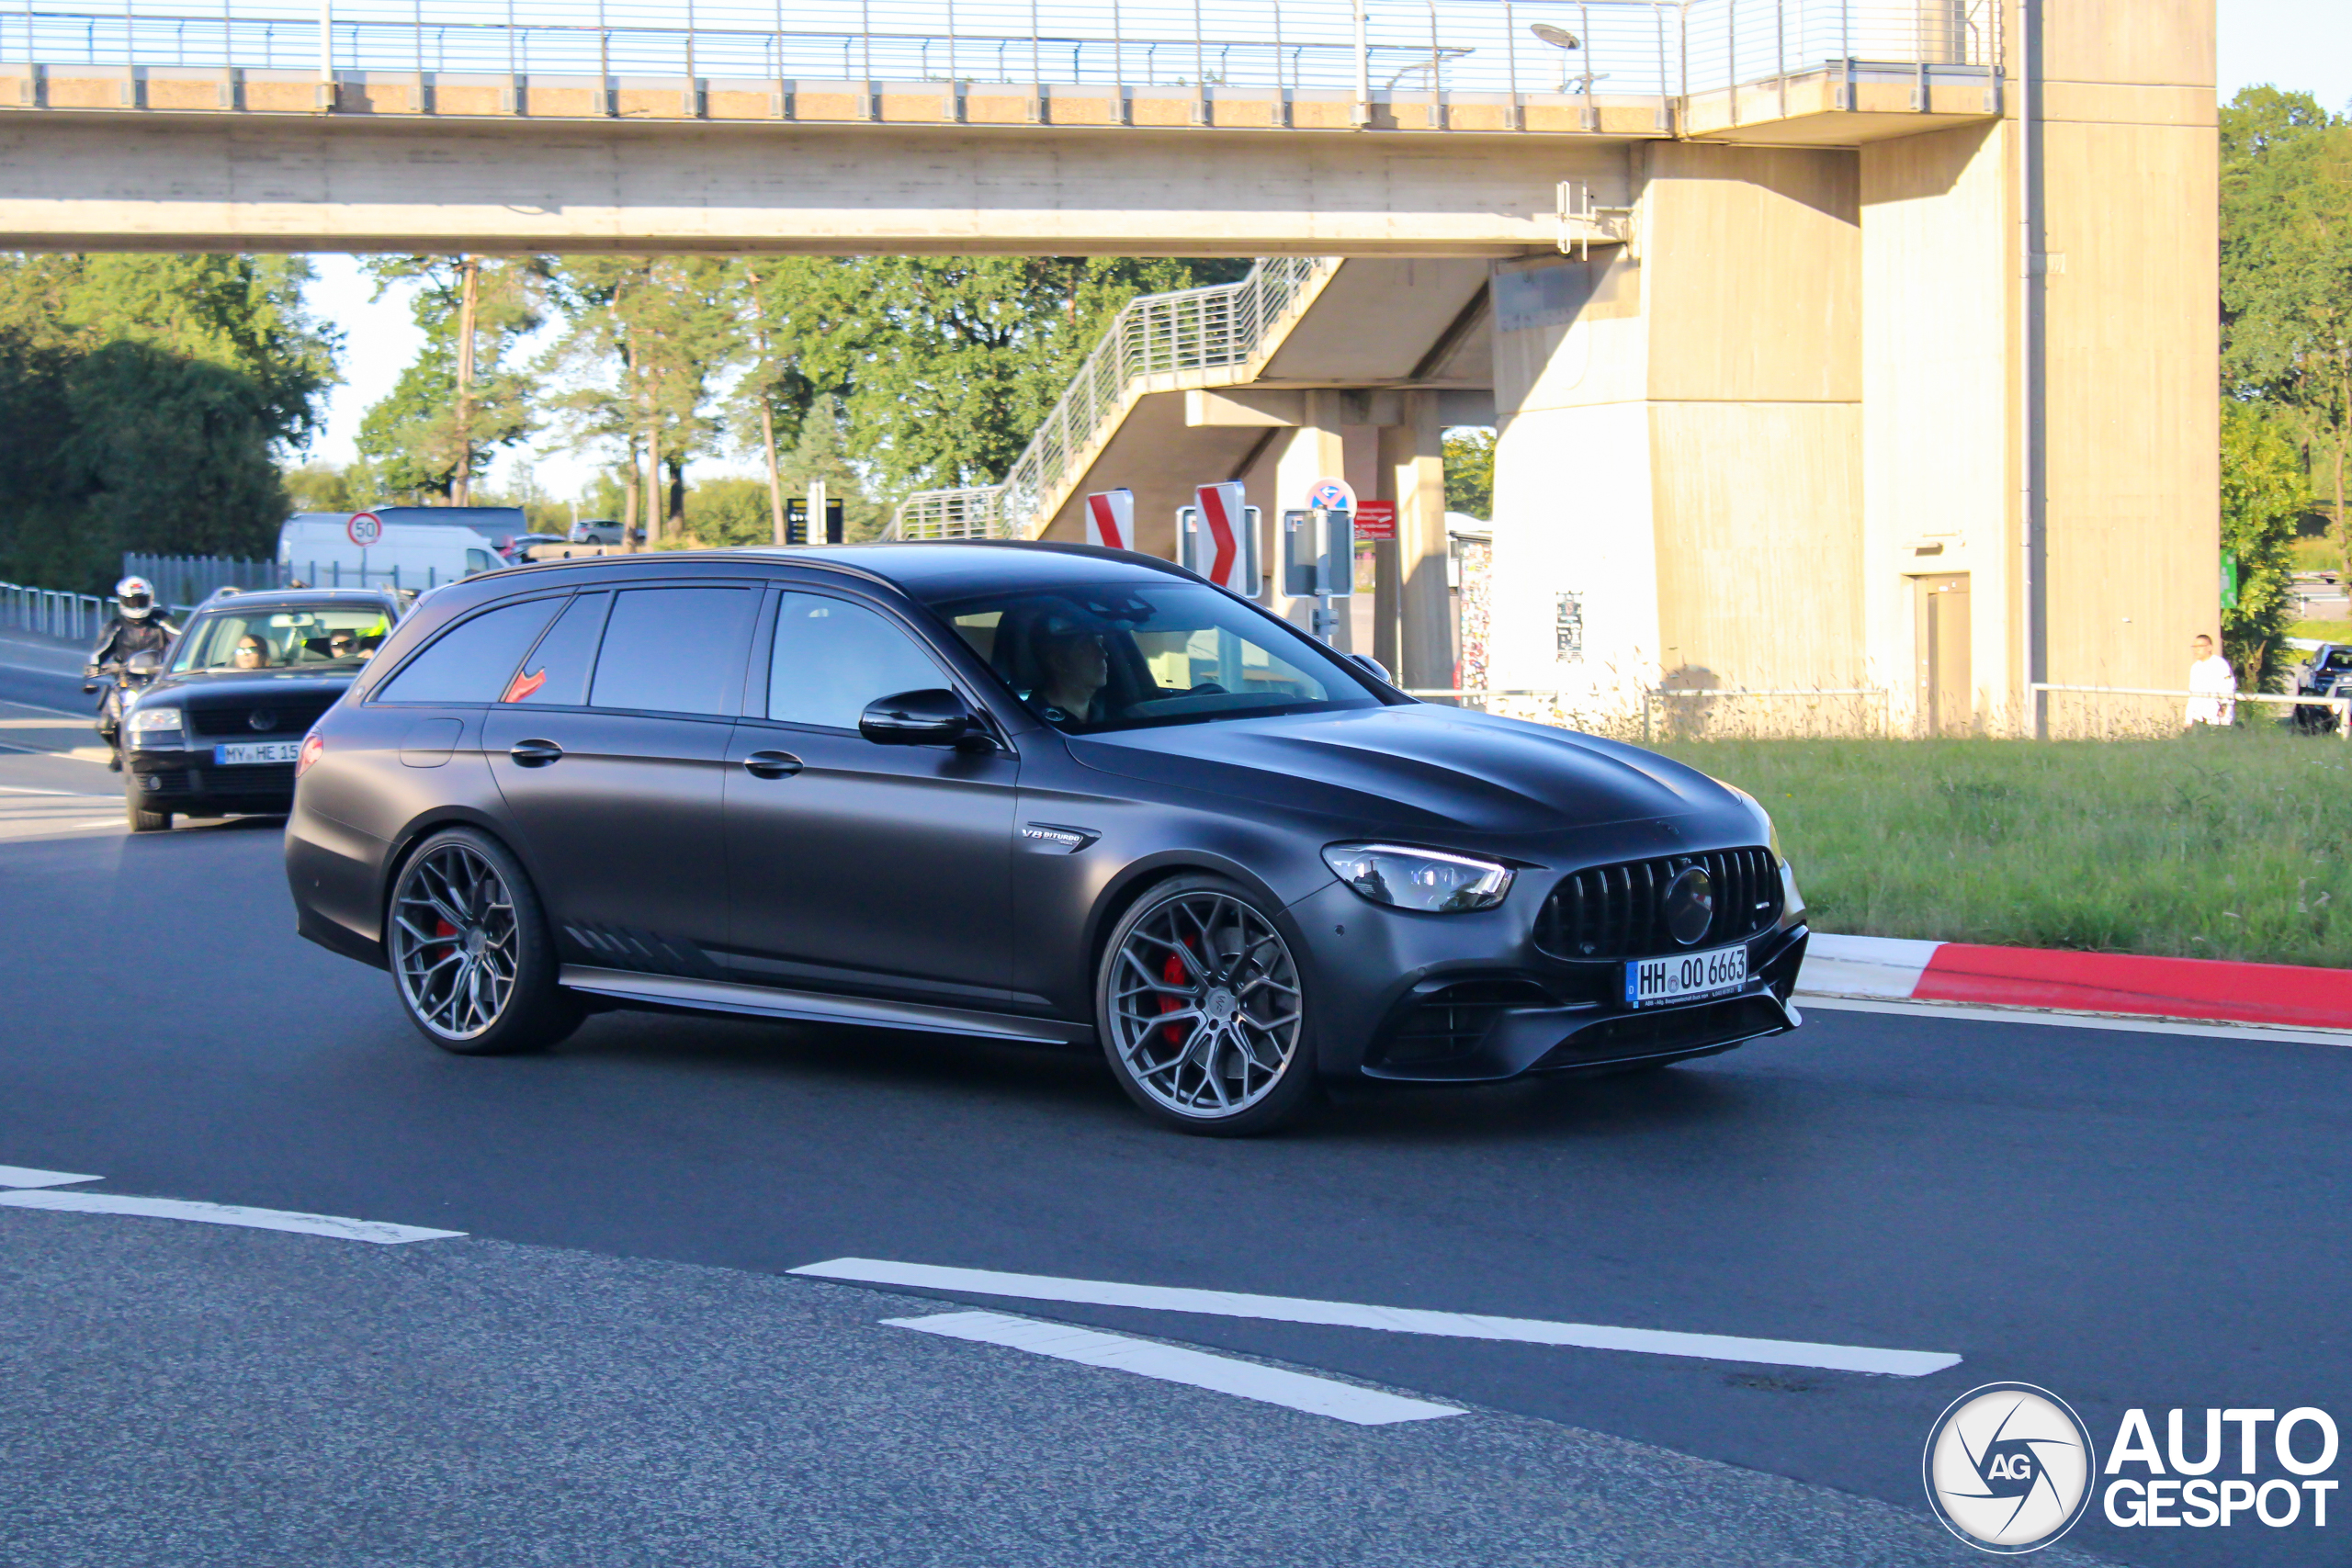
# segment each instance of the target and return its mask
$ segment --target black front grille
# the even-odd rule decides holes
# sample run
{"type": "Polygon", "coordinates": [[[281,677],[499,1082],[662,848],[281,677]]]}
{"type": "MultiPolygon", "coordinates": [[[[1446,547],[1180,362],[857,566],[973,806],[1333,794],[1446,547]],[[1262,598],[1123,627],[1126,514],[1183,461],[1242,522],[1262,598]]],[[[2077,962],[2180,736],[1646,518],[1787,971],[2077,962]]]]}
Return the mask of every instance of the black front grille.
{"type": "Polygon", "coordinates": [[[1571,874],[1558,883],[1538,916],[1534,942],[1546,953],[1564,959],[1640,957],[1741,941],[1770,928],[1780,917],[1783,894],[1776,861],[1769,849],[1750,848],[1665,857],[1588,869],[1571,874]],[[1706,935],[1692,943],[1679,943],[1666,929],[1664,903],[1668,888],[1685,867],[1695,864],[1707,871],[1715,905],[1706,935]]]}
{"type": "Polygon", "coordinates": [[[245,697],[191,697],[186,705],[195,734],[220,740],[299,739],[339,697],[341,693],[311,691],[245,697]],[[253,722],[259,716],[268,722],[258,727],[253,722]]]}
{"type": "Polygon", "coordinates": [[[1395,1069],[1427,1066],[1456,1060],[1474,1052],[1499,1012],[1514,1008],[1548,1008],[1559,1006],[1557,999],[1532,981],[1488,979],[1457,982],[1428,994],[1404,1014],[1373,1053],[1373,1066],[1395,1069]]]}

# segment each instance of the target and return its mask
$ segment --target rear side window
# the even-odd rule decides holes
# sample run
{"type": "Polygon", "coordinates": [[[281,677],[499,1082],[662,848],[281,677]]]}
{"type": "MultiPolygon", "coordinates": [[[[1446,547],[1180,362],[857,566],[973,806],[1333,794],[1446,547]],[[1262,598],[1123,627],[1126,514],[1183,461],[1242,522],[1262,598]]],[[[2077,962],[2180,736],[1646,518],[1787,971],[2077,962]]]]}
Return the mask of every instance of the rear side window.
{"type": "Polygon", "coordinates": [[[612,595],[602,592],[578,595],[515,671],[500,699],[501,703],[548,705],[581,705],[586,702],[590,673],[612,595]]]}
{"type": "Polygon", "coordinates": [[[751,590],[732,588],[628,589],[616,595],[597,658],[590,704],[597,707],[708,715],[731,714],[741,681],[754,599],[751,590]]]}
{"type": "Polygon", "coordinates": [[[786,723],[855,729],[865,708],[876,699],[911,690],[935,689],[946,684],[946,677],[908,633],[878,613],[858,604],[820,595],[789,592],[782,596],[774,640],[767,716],[786,723]]]}
{"type": "Polygon", "coordinates": [[[541,599],[501,607],[471,618],[447,631],[400,671],[375,701],[418,704],[487,704],[498,700],[516,665],[563,602],[560,599],[541,599]]]}

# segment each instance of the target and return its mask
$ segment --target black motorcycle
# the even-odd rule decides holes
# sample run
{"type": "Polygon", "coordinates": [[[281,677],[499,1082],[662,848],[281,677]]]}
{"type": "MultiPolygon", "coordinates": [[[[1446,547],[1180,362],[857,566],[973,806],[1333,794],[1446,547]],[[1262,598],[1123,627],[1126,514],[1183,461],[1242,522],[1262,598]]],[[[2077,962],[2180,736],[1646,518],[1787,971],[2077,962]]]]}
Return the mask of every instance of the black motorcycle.
{"type": "Polygon", "coordinates": [[[119,773],[123,762],[123,727],[126,716],[141,693],[159,676],[163,669],[163,654],[152,649],[132,653],[125,660],[90,665],[85,669],[84,694],[101,695],[95,726],[113,753],[109,768],[119,773]]]}

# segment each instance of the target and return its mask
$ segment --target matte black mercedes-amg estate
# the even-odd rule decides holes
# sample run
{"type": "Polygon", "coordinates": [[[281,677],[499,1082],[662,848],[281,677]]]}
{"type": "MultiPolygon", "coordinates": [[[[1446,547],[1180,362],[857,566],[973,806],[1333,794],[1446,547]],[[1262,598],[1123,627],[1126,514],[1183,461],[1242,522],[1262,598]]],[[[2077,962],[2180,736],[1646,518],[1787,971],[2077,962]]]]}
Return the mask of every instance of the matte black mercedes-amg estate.
{"type": "Polygon", "coordinates": [[[402,1007],[429,1039],[460,1054],[546,1047],[595,1007],[686,1008],[1101,1048],[1127,1094],[1149,1114],[1186,1130],[1242,1134],[1274,1124],[1327,1077],[1465,1082],[1659,1065],[1787,1030],[1806,935],[1794,886],[1757,802],[1682,765],[1607,740],[1417,701],[1258,607],[1159,559],[1076,546],[922,545],[600,558],[515,568],[450,585],[423,601],[304,742],[286,858],[302,935],[391,972],[402,1007]]]}

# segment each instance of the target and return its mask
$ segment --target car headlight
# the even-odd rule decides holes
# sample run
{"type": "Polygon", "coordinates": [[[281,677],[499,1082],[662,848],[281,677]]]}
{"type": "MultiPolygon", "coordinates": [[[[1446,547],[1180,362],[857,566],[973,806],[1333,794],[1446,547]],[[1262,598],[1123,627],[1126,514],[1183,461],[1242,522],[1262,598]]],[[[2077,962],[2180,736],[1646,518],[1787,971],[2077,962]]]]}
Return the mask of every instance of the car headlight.
{"type": "Polygon", "coordinates": [[[1445,913],[1482,910],[1498,906],[1507,895],[1515,873],[1509,867],[1487,860],[1392,845],[1358,843],[1329,846],[1322,852],[1326,863],[1341,882],[1372,902],[1411,910],[1445,913]]]}
{"type": "Polygon", "coordinates": [[[177,747],[184,743],[185,732],[182,710],[175,705],[135,709],[129,716],[129,730],[134,745],[153,747],[171,746],[177,747]]]}

